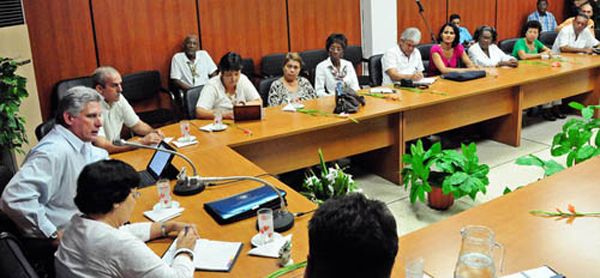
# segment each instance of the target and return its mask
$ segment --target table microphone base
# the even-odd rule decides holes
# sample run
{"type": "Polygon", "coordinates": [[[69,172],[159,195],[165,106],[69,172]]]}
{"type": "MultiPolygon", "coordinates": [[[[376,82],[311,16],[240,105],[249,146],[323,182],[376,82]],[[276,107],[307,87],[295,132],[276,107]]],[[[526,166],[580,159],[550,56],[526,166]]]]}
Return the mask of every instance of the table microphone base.
{"type": "Polygon", "coordinates": [[[187,196],[197,194],[201,192],[205,189],[205,185],[201,182],[199,182],[195,184],[187,184],[186,181],[178,181],[174,187],[173,192],[175,195],[182,196],[187,196]]]}
{"type": "MultiPolygon", "coordinates": [[[[294,224],[294,215],[288,211],[274,210],[273,211],[273,221],[274,231],[280,233],[284,232],[292,228],[294,224]]],[[[256,227],[258,231],[258,220],[257,218],[256,227]]]]}

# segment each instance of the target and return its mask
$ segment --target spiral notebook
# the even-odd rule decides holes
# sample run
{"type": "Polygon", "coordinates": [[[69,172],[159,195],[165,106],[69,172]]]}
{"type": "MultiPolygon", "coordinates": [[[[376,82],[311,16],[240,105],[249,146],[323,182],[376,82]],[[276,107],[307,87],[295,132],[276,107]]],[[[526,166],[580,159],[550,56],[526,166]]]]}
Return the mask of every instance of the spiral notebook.
{"type": "MultiPolygon", "coordinates": [[[[230,272],[244,244],[240,242],[233,242],[217,241],[205,239],[198,239],[195,246],[193,263],[196,270],[222,272],[230,272]]],[[[165,263],[171,265],[174,259],[176,249],[177,241],[176,239],[169,247],[162,258],[165,263]]]]}

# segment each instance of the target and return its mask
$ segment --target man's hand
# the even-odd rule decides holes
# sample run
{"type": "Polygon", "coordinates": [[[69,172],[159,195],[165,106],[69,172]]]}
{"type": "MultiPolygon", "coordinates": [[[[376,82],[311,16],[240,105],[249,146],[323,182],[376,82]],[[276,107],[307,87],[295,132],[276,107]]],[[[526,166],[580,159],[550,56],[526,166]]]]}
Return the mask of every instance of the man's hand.
{"type": "Polygon", "coordinates": [[[414,80],[412,81],[417,81],[422,79],[424,77],[422,73],[421,72],[417,72],[411,76],[410,79],[414,80]]]}
{"type": "Polygon", "coordinates": [[[149,133],[139,140],[139,144],[140,143],[144,145],[152,145],[160,143],[164,137],[164,134],[162,135],[157,132],[153,132],[149,133]]]}
{"type": "Polygon", "coordinates": [[[57,236],[58,234],[57,238],[52,240],[52,245],[57,248],[58,248],[59,245],[63,235],[63,231],[61,230],[57,230],[57,236]]]}

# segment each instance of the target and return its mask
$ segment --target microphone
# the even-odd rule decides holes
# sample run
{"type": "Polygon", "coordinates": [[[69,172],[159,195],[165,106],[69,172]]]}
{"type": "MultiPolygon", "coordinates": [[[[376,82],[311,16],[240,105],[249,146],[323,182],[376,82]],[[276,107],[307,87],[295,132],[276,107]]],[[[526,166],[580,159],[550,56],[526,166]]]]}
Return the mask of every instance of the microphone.
{"type": "Polygon", "coordinates": [[[178,153],[178,152],[151,146],[144,145],[126,141],[122,139],[115,139],[112,143],[116,146],[133,146],[139,148],[150,149],[163,152],[169,153],[180,157],[184,159],[187,163],[191,165],[193,172],[193,176],[187,176],[185,167],[182,167],[181,172],[177,175],[178,181],[174,187],[173,193],[180,196],[187,196],[197,194],[201,192],[205,189],[205,185],[202,180],[200,176],[198,176],[196,168],[191,160],[182,154],[178,153]]]}
{"type": "Polygon", "coordinates": [[[419,11],[420,13],[424,12],[424,9],[422,5],[419,0],[415,0],[415,1],[417,4],[419,8],[419,11]]]}

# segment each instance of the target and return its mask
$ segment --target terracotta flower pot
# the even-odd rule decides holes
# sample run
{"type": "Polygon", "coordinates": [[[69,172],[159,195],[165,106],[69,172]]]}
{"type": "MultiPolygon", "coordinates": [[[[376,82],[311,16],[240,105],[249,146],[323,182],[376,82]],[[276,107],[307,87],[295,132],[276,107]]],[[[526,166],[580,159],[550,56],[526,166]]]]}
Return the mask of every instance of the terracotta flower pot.
{"type": "Polygon", "coordinates": [[[446,210],[451,207],[454,201],[454,198],[452,194],[443,194],[442,187],[432,186],[432,190],[428,194],[428,203],[429,207],[430,207],[437,210],[446,210]]]}

